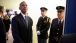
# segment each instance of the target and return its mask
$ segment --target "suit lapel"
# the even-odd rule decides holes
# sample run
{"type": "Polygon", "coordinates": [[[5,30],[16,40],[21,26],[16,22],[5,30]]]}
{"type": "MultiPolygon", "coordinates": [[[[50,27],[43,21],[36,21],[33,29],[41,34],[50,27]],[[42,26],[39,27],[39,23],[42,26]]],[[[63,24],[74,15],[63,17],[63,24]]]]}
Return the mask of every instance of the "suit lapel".
{"type": "Polygon", "coordinates": [[[58,20],[57,18],[55,22],[56,26],[55,24],[56,28],[58,28],[58,20]]]}
{"type": "Polygon", "coordinates": [[[55,24],[57,27],[58,23],[58,19],[55,20],[55,24]]]}
{"type": "Polygon", "coordinates": [[[21,14],[20,12],[20,18],[23,23],[25,26],[26,28],[26,23],[22,15],[21,14]]]}

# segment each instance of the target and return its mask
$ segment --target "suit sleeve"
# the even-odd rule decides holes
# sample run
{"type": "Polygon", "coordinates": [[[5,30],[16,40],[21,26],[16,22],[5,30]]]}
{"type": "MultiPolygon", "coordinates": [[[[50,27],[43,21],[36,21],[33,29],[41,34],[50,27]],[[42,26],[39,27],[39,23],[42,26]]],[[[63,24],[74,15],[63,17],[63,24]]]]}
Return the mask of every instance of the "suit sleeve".
{"type": "Polygon", "coordinates": [[[19,31],[18,28],[19,30],[18,22],[15,17],[14,19],[13,17],[12,22],[12,34],[15,41],[22,43],[24,43],[20,37],[19,35],[19,31]]]}
{"type": "Polygon", "coordinates": [[[48,22],[46,26],[47,27],[40,31],[42,33],[47,32],[49,30],[50,26],[51,22],[50,24],[51,20],[52,19],[48,18],[48,22]]]}
{"type": "Polygon", "coordinates": [[[29,42],[33,43],[32,42],[33,33],[32,28],[33,24],[33,20],[31,18],[31,26],[30,33],[29,37],[30,35],[29,42]]]}
{"type": "Polygon", "coordinates": [[[5,26],[2,20],[0,18],[0,36],[1,34],[0,40],[2,43],[6,43],[6,37],[5,26]]]}

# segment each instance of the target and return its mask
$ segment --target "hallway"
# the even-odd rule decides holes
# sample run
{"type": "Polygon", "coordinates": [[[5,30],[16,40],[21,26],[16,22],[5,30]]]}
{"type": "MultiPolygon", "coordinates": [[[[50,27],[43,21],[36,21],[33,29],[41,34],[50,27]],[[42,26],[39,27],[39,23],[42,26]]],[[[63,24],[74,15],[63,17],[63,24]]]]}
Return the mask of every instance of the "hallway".
{"type": "Polygon", "coordinates": [[[11,28],[9,31],[9,37],[7,43],[13,43],[13,39],[11,31],[11,28]]]}

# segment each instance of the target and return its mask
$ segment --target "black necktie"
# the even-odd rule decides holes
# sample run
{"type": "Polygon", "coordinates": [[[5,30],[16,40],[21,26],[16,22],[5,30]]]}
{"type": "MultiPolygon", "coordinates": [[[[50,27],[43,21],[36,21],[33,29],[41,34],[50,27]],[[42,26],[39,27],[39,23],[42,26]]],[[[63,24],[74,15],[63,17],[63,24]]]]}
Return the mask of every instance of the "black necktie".
{"type": "Polygon", "coordinates": [[[61,26],[61,19],[58,24],[58,28],[62,27],[61,26]]]}
{"type": "Polygon", "coordinates": [[[61,24],[61,20],[60,19],[59,24],[61,24]]]}
{"type": "Polygon", "coordinates": [[[25,16],[25,20],[27,28],[28,28],[28,21],[27,16],[25,16]]]}

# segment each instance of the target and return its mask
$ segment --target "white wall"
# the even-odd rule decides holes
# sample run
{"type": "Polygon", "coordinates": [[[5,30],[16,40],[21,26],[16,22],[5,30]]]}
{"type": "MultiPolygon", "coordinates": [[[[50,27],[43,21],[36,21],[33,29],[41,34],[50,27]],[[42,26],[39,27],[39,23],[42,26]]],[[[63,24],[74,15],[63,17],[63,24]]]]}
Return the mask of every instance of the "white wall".
{"type": "MultiPolygon", "coordinates": [[[[28,13],[30,17],[31,15],[32,20],[33,18],[33,24],[34,22],[33,27],[33,42],[36,43],[37,43],[37,39],[36,28],[36,24],[39,17],[40,15],[41,17],[40,8],[40,7],[44,7],[48,8],[47,16],[48,16],[52,19],[57,17],[57,13],[55,7],[56,9],[56,6],[62,5],[60,6],[65,6],[66,2],[66,0],[25,0],[28,4],[29,8],[28,13]]],[[[10,9],[19,10],[18,7],[19,7],[19,3],[24,0],[1,0],[0,1],[0,5],[4,5],[6,8],[10,9]]]]}

